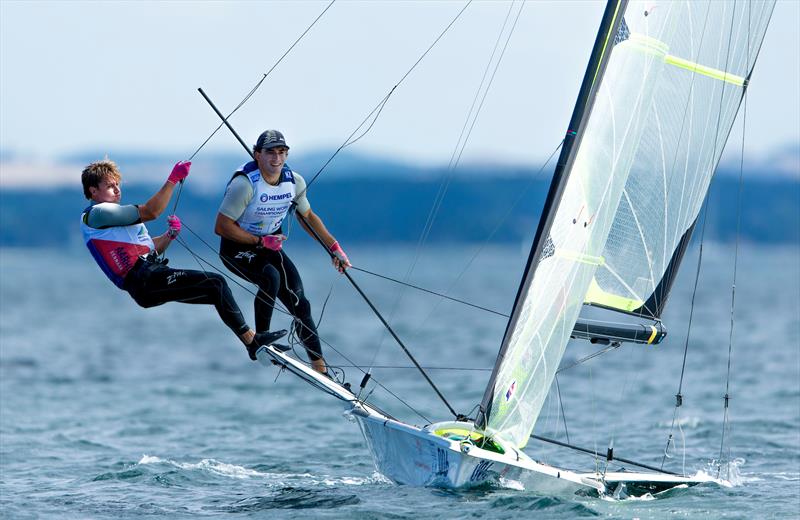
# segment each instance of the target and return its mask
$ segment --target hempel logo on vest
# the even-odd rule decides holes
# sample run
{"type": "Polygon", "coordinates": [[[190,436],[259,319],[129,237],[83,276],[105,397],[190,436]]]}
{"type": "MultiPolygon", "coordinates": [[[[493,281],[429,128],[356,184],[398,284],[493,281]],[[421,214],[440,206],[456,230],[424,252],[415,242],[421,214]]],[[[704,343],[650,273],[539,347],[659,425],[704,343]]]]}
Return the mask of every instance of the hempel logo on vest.
{"type": "Polygon", "coordinates": [[[267,195],[266,193],[262,193],[260,197],[260,202],[267,202],[268,200],[277,201],[293,198],[291,193],[286,193],[278,195],[267,195]]]}

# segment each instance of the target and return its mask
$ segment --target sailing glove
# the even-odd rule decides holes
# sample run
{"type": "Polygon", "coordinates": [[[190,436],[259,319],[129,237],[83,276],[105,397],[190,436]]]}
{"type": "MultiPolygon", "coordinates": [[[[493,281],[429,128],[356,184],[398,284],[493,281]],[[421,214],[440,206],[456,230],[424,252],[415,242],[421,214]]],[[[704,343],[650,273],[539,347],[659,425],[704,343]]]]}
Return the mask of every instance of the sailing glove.
{"type": "Polygon", "coordinates": [[[184,180],[189,174],[191,162],[186,162],[180,161],[176,163],[168,178],[168,182],[175,184],[184,180]]]}
{"type": "Polygon", "coordinates": [[[180,218],[176,215],[171,215],[167,217],[168,227],[167,234],[170,240],[174,240],[179,234],[181,230],[181,222],[180,218]]]}
{"type": "Polygon", "coordinates": [[[282,235],[266,235],[261,237],[260,241],[260,245],[265,248],[275,251],[280,251],[282,248],[282,242],[288,238],[286,236],[281,234],[282,235]]]}
{"type": "Polygon", "coordinates": [[[346,254],[337,241],[335,241],[329,248],[330,253],[333,255],[333,265],[340,273],[344,272],[346,268],[351,267],[351,264],[346,254]]]}

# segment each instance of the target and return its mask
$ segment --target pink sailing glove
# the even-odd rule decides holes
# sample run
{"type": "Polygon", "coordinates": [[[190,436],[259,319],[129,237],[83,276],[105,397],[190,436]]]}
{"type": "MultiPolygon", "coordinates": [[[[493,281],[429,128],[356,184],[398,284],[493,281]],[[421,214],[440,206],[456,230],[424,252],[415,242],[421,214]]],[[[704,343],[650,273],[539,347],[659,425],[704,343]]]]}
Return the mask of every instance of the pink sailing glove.
{"type": "Polygon", "coordinates": [[[266,235],[261,237],[260,244],[263,247],[275,251],[280,251],[282,248],[282,242],[288,238],[284,235],[266,235]]]}
{"type": "Polygon", "coordinates": [[[344,272],[346,268],[351,267],[351,264],[346,254],[337,241],[330,246],[329,250],[333,256],[333,264],[340,273],[344,272]]]}
{"type": "Polygon", "coordinates": [[[189,174],[191,162],[186,162],[180,161],[176,163],[168,178],[168,182],[175,184],[184,180],[189,174]]]}
{"type": "Polygon", "coordinates": [[[167,234],[170,240],[174,240],[179,234],[181,230],[181,221],[179,217],[175,215],[171,215],[167,217],[168,227],[167,234]]]}

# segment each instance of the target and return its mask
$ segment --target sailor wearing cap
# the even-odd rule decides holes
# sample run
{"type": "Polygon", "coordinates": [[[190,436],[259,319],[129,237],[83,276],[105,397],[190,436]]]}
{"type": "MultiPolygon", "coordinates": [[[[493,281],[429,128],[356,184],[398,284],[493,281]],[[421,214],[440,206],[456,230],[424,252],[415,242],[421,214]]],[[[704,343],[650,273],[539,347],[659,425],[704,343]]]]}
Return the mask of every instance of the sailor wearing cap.
{"type": "Polygon", "coordinates": [[[255,160],[242,165],[233,175],[229,182],[216,219],[215,232],[221,237],[220,258],[233,273],[257,285],[259,289],[254,301],[256,332],[269,330],[275,299],[279,299],[295,318],[293,327],[306,349],[313,368],[322,374],[327,372],[309,302],[305,295],[301,278],[295,266],[281,246],[287,237],[282,233],[283,222],[294,205],[302,225],[313,236],[315,232],[332,254],[334,267],[341,272],[351,266],[346,254],[319,217],[312,210],[307,197],[305,179],[286,164],[289,148],[283,134],[276,130],[266,130],[259,137],[253,149],[255,160]]]}

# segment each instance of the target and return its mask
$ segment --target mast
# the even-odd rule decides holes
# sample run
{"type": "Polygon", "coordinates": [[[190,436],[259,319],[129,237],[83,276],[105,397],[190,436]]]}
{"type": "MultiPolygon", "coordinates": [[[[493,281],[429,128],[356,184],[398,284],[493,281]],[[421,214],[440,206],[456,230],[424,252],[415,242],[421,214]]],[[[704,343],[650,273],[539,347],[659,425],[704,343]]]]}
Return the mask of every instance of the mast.
{"type": "Polygon", "coordinates": [[[737,112],[753,66],[748,57],[754,55],[762,41],[775,1],[748,2],[705,0],[657,3],[634,0],[608,3],[524,273],[492,375],[475,423],[488,434],[525,447],[571,335],[599,339],[609,334],[642,342],[658,342],[663,335],[656,327],[633,324],[611,330],[606,325],[619,319],[582,319],[580,310],[590,308],[658,319],[737,112]]]}
{"type": "Polygon", "coordinates": [[[512,313],[506,328],[499,353],[491,376],[483,397],[475,423],[478,428],[485,429],[491,412],[491,403],[494,396],[497,375],[509,345],[510,335],[519,319],[521,306],[521,297],[529,288],[539,260],[542,255],[558,204],[569,176],[570,168],[572,164],[585,127],[586,120],[591,111],[597,88],[605,70],[614,40],[613,36],[618,32],[628,0],[608,0],[585,73],[552,180],[519,288],[516,295],[512,313]]]}

